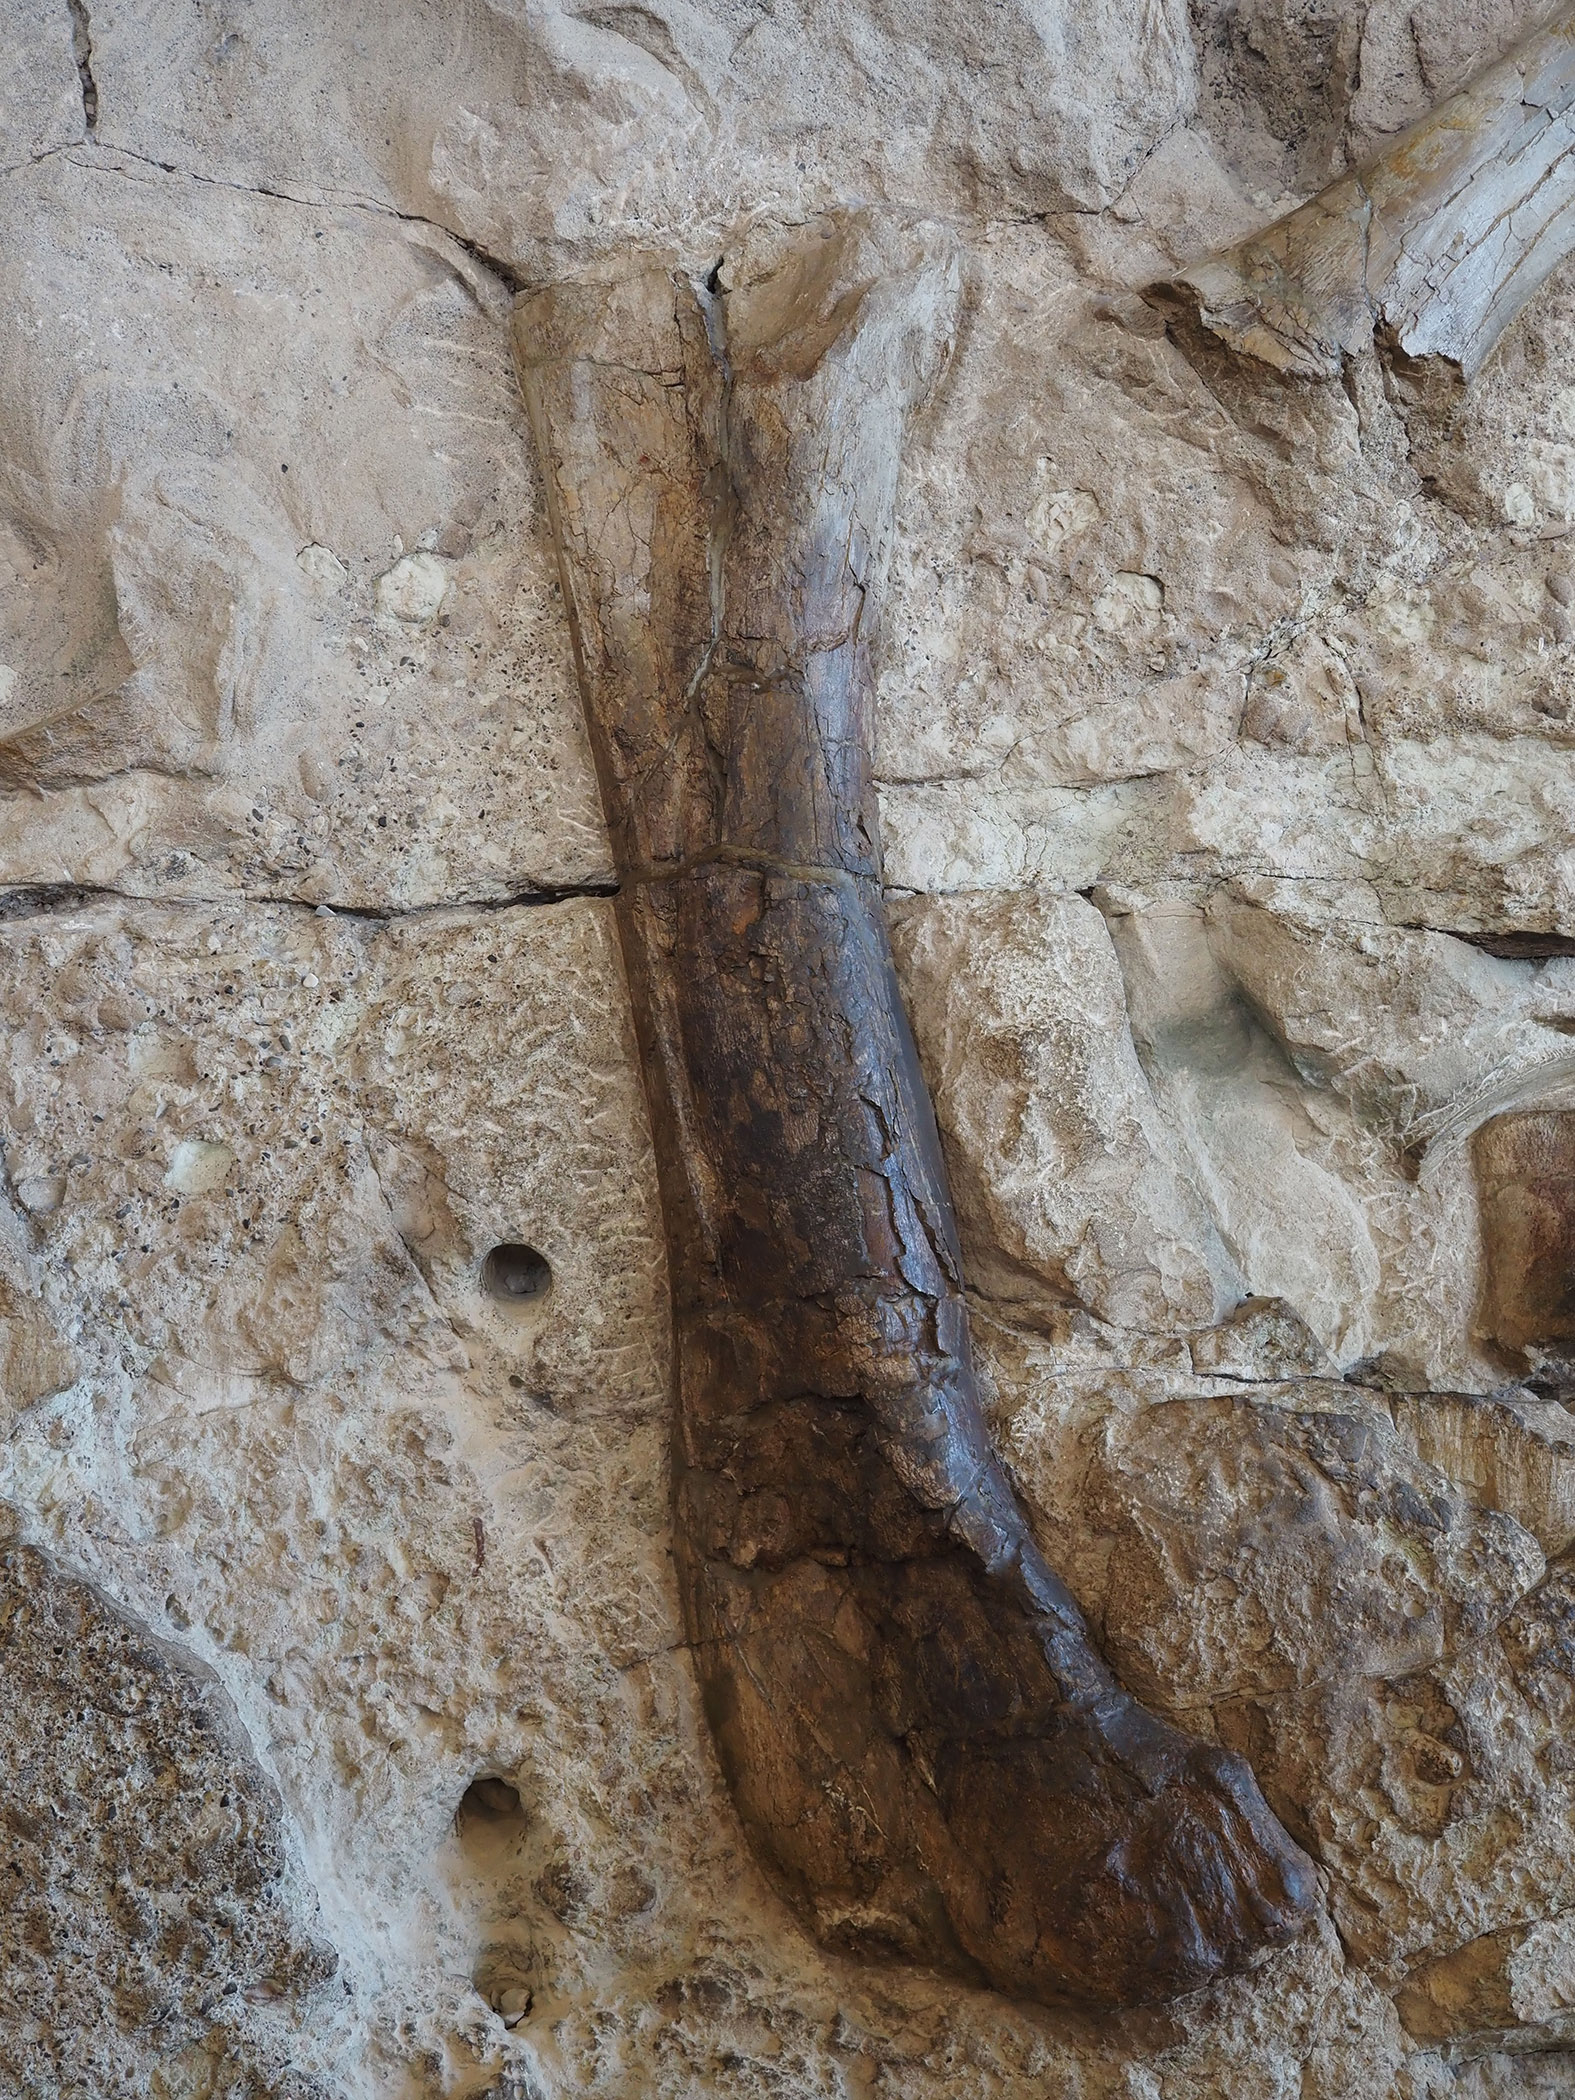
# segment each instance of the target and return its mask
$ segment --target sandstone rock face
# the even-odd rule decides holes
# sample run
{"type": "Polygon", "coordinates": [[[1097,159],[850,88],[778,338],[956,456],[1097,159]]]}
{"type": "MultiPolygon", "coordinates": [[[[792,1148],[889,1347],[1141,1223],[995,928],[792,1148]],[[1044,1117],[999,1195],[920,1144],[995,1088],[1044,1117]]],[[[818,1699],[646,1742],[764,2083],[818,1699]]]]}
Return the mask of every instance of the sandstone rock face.
{"type": "Polygon", "coordinates": [[[1083,898],[1028,895],[915,899],[897,909],[895,942],[970,1244],[970,1274],[1009,1298],[1011,1267],[1117,1328],[1211,1328],[1223,1307],[1215,1269],[1227,1267],[1207,1212],[1182,1174],[1131,1040],[1120,970],[1105,922],[1083,898]],[[997,1281],[991,1259],[1010,1267],[997,1281]]]}
{"type": "Polygon", "coordinates": [[[0,1939],[11,1998],[0,2068],[14,2090],[35,2093],[136,2090],[123,2076],[126,2058],[158,2048],[192,2087],[226,2061],[237,2090],[320,2091],[290,2072],[288,2039],[259,2007],[294,2006],[321,1994],[335,1973],[335,1957],[309,1937],[288,1901],[286,1850],[279,1797],[244,1749],[223,1695],[182,1657],[82,1582],[65,1579],[37,1549],[17,1545],[0,1560],[0,1607],[6,1688],[7,1915],[0,1939]]]}
{"type": "Polygon", "coordinates": [[[436,228],[181,180],[143,160],[46,158],[10,177],[3,356],[20,409],[6,446],[6,607],[0,639],[6,754],[0,862],[6,881],[99,884],[151,895],[273,894],[383,908],[503,896],[534,886],[604,880],[607,865],[560,624],[553,617],[517,391],[500,329],[508,294],[436,228]],[[40,791],[50,799],[54,851],[40,857],[27,810],[40,791]],[[446,758],[434,771],[422,738],[446,720],[446,758]],[[387,244],[369,267],[366,238],[387,244]]]}
{"type": "Polygon", "coordinates": [[[976,20],[929,3],[392,6],[359,15],[282,0],[0,0],[0,1003],[6,1041],[0,1236],[0,2093],[378,2100],[808,2094],[838,2100],[1547,2100],[1575,2089],[1575,1446],[1566,1283],[1575,1079],[1575,271],[1554,272],[1469,388],[1362,353],[1331,383],[1295,383],[1187,338],[1139,296],[1340,176],[1507,48],[1542,11],[1466,0],[1006,6],[976,20]],[[956,1197],[987,1411],[1045,1550],[1127,1685],[1165,1718],[1242,1755],[1322,1878],[1320,1919],[1261,1968],[1157,2010],[1087,2019],[815,1947],[751,1861],[702,1713],[669,1553],[670,1299],[649,1122],[614,927],[613,870],[510,323],[518,292],[653,253],[701,281],[751,239],[846,206],[942,228],[961,275],[950,360],[907,436],[876,666],[875,744],[888,920],[956,1197]]]}

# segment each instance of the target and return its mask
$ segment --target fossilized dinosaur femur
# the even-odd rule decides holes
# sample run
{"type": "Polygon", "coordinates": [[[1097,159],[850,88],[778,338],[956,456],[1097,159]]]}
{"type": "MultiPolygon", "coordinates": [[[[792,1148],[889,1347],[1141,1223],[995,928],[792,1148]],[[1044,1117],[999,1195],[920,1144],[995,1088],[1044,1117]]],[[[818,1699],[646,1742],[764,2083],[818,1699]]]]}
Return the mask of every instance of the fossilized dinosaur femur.
{"type": "Polygon", "coordinates": [[[841,218],[740,257],[702,286],[660,266],[523,300],[516,335],[549,495],[620,887],[617,909],[656,1135],[671,1268],[678,1385],[673,1522],[687,1621],[714,1735],[745,1830],[774,1881],[828,1943],[904,1954],[1026,1996],[1110,2004],[1154,2000],[1197,1986],[1295,1933],[1315,1899],[1314,1871],[1267,1810],[1245,1762],[1155,1719],[1117,1685],[1036,1543],[980,1418],[956,1234],[933,1118],[894,978],[883,917],[871,761],[871,646],[905,424],[945,355],[955,290],[947,255],[923,239],[841,218]]]}

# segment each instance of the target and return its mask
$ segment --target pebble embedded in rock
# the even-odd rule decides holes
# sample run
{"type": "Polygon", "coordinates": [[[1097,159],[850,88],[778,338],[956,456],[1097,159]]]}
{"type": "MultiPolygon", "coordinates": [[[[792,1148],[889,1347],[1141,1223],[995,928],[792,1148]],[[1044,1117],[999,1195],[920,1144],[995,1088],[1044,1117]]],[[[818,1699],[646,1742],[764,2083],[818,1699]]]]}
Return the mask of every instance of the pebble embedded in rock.
{"type": "Polygon", "coordinates": [[[400,559],[376,581],[375,594],[379,611],[405,622],[418,623],[432,620],[440,609],[449,585],[448,571],[442,561],[431,553],[417,552],[400,559]]]}

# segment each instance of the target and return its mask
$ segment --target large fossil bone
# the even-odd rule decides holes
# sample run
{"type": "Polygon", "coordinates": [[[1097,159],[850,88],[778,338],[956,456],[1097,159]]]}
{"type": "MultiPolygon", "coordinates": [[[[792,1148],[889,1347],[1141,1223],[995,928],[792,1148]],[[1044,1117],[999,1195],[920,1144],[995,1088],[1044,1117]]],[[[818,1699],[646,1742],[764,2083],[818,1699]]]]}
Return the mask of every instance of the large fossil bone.
{"type": "Polygon", "coordinates": [[[687,1621],[716,1742],[749,1840],[781,1890],[828,1943],[913,1957],[1022,1995],[1110,2004],[1156,2000],[1197,1986],[1295,1933],[1314,1900],[1314,1872],[1267,1809],[1245,1763],[1152,1717],[1117,1685],[1040,1550],[988,1441],[975,1390],[959,1256],[932,1114],[894,978],[882,912],[870,753],[871,643],[905,421],[941,360],[955,291],[950,264],[915,237],[827,221],[703,288],[658,267],[523,299],[515,324],[524,383],[546,475],[589,722],[621,884],[617,910],[650,1096],[670,1251],[678,1377],[674,1524],[687,1621]]]}
{"type": "Polygon", "coordinates": [[[1567,7],[1467,87],[1399,136],[1380,156],[1234,247],[1191,266],[1150,296],[1181,298],[1226,344],[1290,374],[1312,378],[1338,377],[1345,358],[1380,340],[1411,359],[1442,358],[1469,380],[1524,304],[1575,242],[1575,8],[1567,7]]]}

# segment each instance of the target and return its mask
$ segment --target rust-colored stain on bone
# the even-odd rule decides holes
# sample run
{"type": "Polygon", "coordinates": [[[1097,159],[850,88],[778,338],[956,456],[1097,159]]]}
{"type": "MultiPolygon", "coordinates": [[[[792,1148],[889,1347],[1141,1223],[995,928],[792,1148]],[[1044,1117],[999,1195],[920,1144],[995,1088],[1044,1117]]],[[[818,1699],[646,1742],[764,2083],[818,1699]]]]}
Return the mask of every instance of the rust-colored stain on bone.
{"type": "Polygon", "coordinates": [[[1480,1190],[1486,1278],[1483,1311],[1484,1332],[1509,1349],[1572,1356],[1575,1346],[1575,1110],[1545,1109],[1502,1115],[1487,1123],[1474,1137],[1474,1155],[1480,1190]]]}

